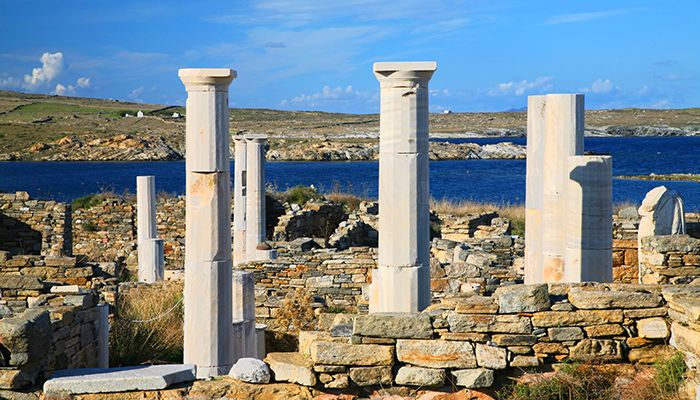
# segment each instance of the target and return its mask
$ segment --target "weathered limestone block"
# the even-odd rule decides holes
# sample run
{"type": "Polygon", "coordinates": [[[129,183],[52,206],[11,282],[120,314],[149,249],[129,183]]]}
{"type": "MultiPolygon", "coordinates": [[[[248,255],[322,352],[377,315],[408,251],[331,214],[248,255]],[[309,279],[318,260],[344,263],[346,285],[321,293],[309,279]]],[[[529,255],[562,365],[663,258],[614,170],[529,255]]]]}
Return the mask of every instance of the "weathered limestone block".
{"type": "Polygon", "coordinates": [[[593,324],[616,323],[620,323],[624,320],[622,310],[579,310],[575,311],[546,311],[535,313],[532,317],[532,325],[536,327],[541,327],[546,328],[550,327],[573,326],[588,326],[593,324]]]}
{"type": "Polygon", "coordinates": [[[354,335],[374,337],[390,338],[394,338],[398,339],[403,338],[428,339],[432,337],[433,330],[429,315],[422,313],[405,314],[401,313],[377,313],[373,314],[356,316],[354,320],[353,331],[354,335]]]}
{"type": "Polygon", "coordinates": [[[305,386],[314,386],[317,382],[315,373],[312,368],[313,364],[309,360],[297,353],[268,353],[264,361],[270,366],[275,380],[296,383],[305,386]]]}
{"type": "Polygon", "coordinates": [[[600,309],[623,308],[650,308],[660,306],[662,299],[658,294],[626,291],[585,290],[572,288],[568,294],[568,298],[571,304],[580,309],[600,309]]]}
{"type": "Polygon", "coordinates": [[[546,284],[533,284],[531,285],[517,285],[501,286],[494,292],[494,296],[499,306],[499,313],[505,313],[534,312],[548,310],[550,306],[548,287],[546,284]]]}
{"type": "Polygon", "coordinates": [[[502,334],[494,334],[491,340],[499,346],[529,346],[535,344],[537,341],[537,337],[534,335],[503,334],[502,334]]]}
{"type": "Polygon", "coordinates": [[[392,384],[392,369],[388,366],[380,366],[376,367],[358,367],[349,369],[349,374],[350,380],[358,386],[366,386],[381,385],[386,386],[392,384]]]}
{"type": "Polygon", "coordinates": [[[435,386],[442,386],[444,383],[446,378],[446,374],[445,370],[410,366],[403,366],[398,370],[395,381],[397,385],[418,386],[424,387],[435,386]]]}
{"type": "Polygon", "coordinates": [[[668,337],[670,333],[666,321],[662,318],[656,317],[654,318],[649,318],[638,320],[636,324],[637,326],[638,336],[641,337],[651,339],[664,339],[668,337]]]}
{"type": "Polygon", "coordinates": [[[357,344],[324,342],[313,342],[310,347],[310,354],[312,361],[316,364],[341,365],[376,366],[390,365],[393,363],[394,349],[392,346],[388,346],[369,344],[357,344]]]}
{"type": "Polygon", "coordinates": [[[603,324],[601,325],[596,325],[584,327],[584,329],[589,337],[605,337],[621,335],[625,334],[625,329],[621,325],[617,324],[603,324]]]}
{"type": "Polygon", "coordinates": [[[557,327],[553,328],[550,328],[547,330],[549,339],[552,341],[562,342],[560,341],[575,341],[580,340],[584,338],[583,330],[578,327],[557,327]]]}
{"type": "Polygon", "coordinates": [[[536,356],[516,355],[510,363],[511,367],[523,368],[530,367],[538,367],[540,364],[540,359],[536,356]]]}
{"type": "Polygon", "coordinates": [[[270,379],[270,372],[267,365],[263,361],[253,358],[240,358],[232,367],[228,375],[233,378],[244,382],[253,383],[269,383],[270,379]]]}
{"type": "Polygon", "coordinates": [[[558,342],[539,342],[532,347],[534,352],[538,355],[543,354],[541,355],[558,354],[567,354],[569,353],[568,349],[558,342]]]}
{"type": "Polygon", "coordinates": [[[455,308],[455,312],[467,314],[494,314],[498,313],[499,306],[495,302],[493,297],[489,296],[475,296],[459,297],[449,299],[449,304],[454,304],[455,308]]]}
{"type": "Polygon", "coordinates": [[[620,342],[608,339],[584,339],[570,349],[570,358],[582,361],[619,361],[623,359],[622,346],[620,342]]]}
{"type": "Polygon", "coordinates": [[[699,332],[674,321],[671,327],[671,337],[670,344],[679,350],[691,353],[697,356],[700,356],[700,332],[699,332]]]}
{"type": "Polygon", "coordinates": [[[418,366],[433,368],[472,368],[477,366],[477,363],[472,344],[468,342],[447,341],[439,340],[426,340],[398,339],[396,345],[397,359],[402,362],[418,366]]]}
{"type": "Polygon", "coordinates": [[[666,359],[678,351],[670,345],[657,345],[655,346],[641,347],[630,349],[627,355],[627,357],[631,363],[644,363],[651,364],[666,359]]]}
{"type": "Polygon", "coordinates": [[[331,336],[336,337],[349,337],[353,335],[353,328],[354,322],[356,315],[352,314],[341,314],[336,315],[330,327],[331,336]]]}
{"type": "Polygon", "coordinates": [[[503,348],[476,343],[476,352],[477,364],[481,367],[498,370],[499,369],[505,369],[507,366],[507,350],[503,348]]]}
{"type": "Polygon", "coordinates": [[[450,313],[447,318],[449,323],[451,332],[478,332],[505,333],[528,334],[532,332],[532,326],[529,318],[516,315],[499,315],[477,314],[464,314],[450,313]]]}
{"type": "Polygon", "coordinates": [[[6,366],[15,367],[20,367],[28,365],[35,365],[39,367],[41,362],[51,350],[52,340],[52,330],[49,312],[42,309],[30,309],[17,316],[0,319],[0,343],[3,350],[2,357],[6,366]]]}
{"type": "Polygon", "coordinates": [[[494,371],[489,369],[481,368],[475,368],[473,369],[464,369],[451,371],[452,376],[455,378],[455,385],[470,388],[483,388],[493,386],[494,378],[494,371]]]}

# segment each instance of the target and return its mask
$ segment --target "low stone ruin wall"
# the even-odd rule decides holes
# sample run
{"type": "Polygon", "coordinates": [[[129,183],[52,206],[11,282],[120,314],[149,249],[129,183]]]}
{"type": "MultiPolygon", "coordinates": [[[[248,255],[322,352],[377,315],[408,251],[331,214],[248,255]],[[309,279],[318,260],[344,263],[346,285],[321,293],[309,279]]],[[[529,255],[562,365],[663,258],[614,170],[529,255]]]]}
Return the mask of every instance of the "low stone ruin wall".
{"type": "Polygon", "coordinates": [[[641,282],[648,284],[700,284],[700,247],[700,239],[693,238],[687,235],[667,235],[665,236],[653,236],[642,238],[641,243],[641,261],[640,266],[641,282]]]}
{"type": "MultiPolygon", "coordinates": [[[[73,215],[74,226],[73,251],[75,255],[83,255],[92,261],[108,261],[126,265],[129,269],[135,269],[137,265],[136,225],[137,221],[136,207],[134,202],[115,197],[105,199],[99,204],[90,208],[74,210],[73,215]]],[[[158,198],[156,208],[156,220],[159,238],[164,239],[164,253],[166,269],[182,269],[184,265],[184,233],[185,229],[184,198],[158,198]]]]}
{"type": "MultiPolygon", "coordinates": [[[[695,325],[676,327],[680,322],[669,319],[669,302],[674,309],[683,288],[609,284],[583,284],[577,285],[514,285],[498,288],[493,296],[463,296],[444,299],[420,314],[334,315],[319,327],[325,330],[301,333],[299,339],[299,355],[268,354],[267,360],[276,376],[286,376],[275,371],[294,365],[298,372],[289,380],[304,385],[329,389],[380,385],[435,386],[452,385],[469,388],[490,387],[502,377],[516,373],[520,370],[571,360],[597,362],[633,362],[650,363],[676,352],[668,343],[672,333],[678,342],[681,329],[690,329],[694,338],[699,336],[696,313],[693,317],[695,325]]],[[[700,349],[697,342],[693,342],[694,350],[700,349]]],[[[694,295],[697,302],[698,293],[686,290],[694,295]]]]}
{"type": "Polygon", "coordinates": [[[12,254],[25,254],[59,256],[70,254],[71,248],[71,220],[70,206],[64,203],[31,199],[25,191],[15,193],[0,193],[0,251],[8,251],[12,254]]]}

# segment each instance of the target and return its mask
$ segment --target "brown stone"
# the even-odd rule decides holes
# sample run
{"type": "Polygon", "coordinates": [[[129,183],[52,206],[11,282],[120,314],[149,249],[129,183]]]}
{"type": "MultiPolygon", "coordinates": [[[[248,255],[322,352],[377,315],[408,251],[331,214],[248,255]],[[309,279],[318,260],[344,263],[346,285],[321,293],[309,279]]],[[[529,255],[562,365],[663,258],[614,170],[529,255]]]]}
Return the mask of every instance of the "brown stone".
{"type": "Polygon", "coordinates": [[[608,339],[584,339],[571,348],[569,354],[570,358],[582,361],[619,361],[623,359],[622,347],[620,342],[608,339]]]}
{"type": "Polygon", "coordinates": [[[386,386],[392,384],[392,368],[387,366],[388,367],[358,367],[349,369],[349,378],[358,386],[365,386],[382,385],[386,386]]]}
{"type": "Polygon", "coordinates": [[[535,313],[532,318],[532,324],[537,327],[550,327],[573,326],[587,326],[592,324],[611,323],[619,323],[623,322],[623,314],[621,310],[578,310],[576,311],[547,311],[535,313]]]}
{"type": "Polygon", "coordinates": [[[605,324],[601,325],[597,325],[586,327],[584,329],[589,337],[600,337],[615,336],[624,334],[625,332],[624,328],[620,325],[616,324],[605,324]]]}
{"type": "Polygon", "coordinates": [[[464,314],[450,313],[447,318],[452,332],[460,332],[509,333],[528,334],[532,332],[532,327],[530,322],[530,318],[516,315],[500,315],[478,314],[464,314]]]}
{"type": "Polygon", "coordinates": [[[402,362],[414,365],[431,368],[475,368],[477,364],[473,346],[468,342],[464,342],[437,340],[424,340],[398,339],[396,345],[397,359],[402,362]]]}
{"type": "Polygon", "coordinates": [[[324,342],[313,342],[310,347],[310,356],[313,362],[317,364],[340,365],[373,366],[391,365],[393,363],[394,349],[392,346],[388,346],[369,344],[357,344],[324,342]]]}
{"type": "Polygon", "coordinates": [[[568,350],[561,343],[555,342],[542,342],[535,344],[532,348],[536,354],[568,354],[568,350]]]}

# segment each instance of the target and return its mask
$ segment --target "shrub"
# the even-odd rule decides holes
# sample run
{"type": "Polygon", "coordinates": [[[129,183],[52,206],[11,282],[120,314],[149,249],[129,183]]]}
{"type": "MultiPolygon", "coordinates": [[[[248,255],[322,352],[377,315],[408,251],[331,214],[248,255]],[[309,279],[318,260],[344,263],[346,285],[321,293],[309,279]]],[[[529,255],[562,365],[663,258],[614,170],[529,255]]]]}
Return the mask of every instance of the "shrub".
{"type": "Polygon", "coordinates": [[[84,221],[82,224],[83,229],[88,232],[95,232],[99,230],[99,226],[94,223],[90,221],[84,221]]]}
{"type": "Polygon", "coordinates": [[[592,365],[578,364],[569,364],[556,373],[535,377],[532,381],[525,383],[520,383],[506,387],[499,394],[498,398],[509,400],[610,400],[615,398],[615,380],[617,376],[613,370],[598,368],[592,365]]]}
{"type": "Polygon", "coordinates": [[[291,188],[281,194],[284,201],[302,206],[311,200],[321,199],[321,195],[320,195],[315,188],[307,186],[300,185],[291,188]]]}
{"type": "Polygon", "coordinates": [[[100,204],[103,199],[104,198],[102,194],[92,194],[76,198],[72,202],[72,207],[74,210],[79,209],[88,209],[100,204]]]}
{"type": "Polygon", "coordinates": [[[110,362],[112,366],[167,363],[181,363],[183,352],[183,295],[181,285],[171,283],[133,288],[119,296],[115,314],[110,333],[110,362]]]}

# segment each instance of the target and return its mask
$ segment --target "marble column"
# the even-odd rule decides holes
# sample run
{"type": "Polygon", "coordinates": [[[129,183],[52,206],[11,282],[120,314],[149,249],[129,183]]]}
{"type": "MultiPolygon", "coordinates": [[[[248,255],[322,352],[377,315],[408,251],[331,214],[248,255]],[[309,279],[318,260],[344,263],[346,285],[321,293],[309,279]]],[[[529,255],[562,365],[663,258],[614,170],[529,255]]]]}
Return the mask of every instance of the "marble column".
{"type": "Polygon", "coordinates": [[[372,282],[370,288],[370,312],[418,312],[426,308],[430,303],[429,227],[428,118],[428,83],[436,69],[436,62],[379,62],[374,64],[373,72],[380,83],[380,146],[379,169],[379,253],[378,268],[372,271],[372,282]]]}
{"type": "Polygon", "coordinates": [[[232,362],[234,363],[241,358],[258,358],[255,315],[255,280],[252,272],[234,271],[233,274],[232,307],[232,311],[234,343],[234,357],[232,362]]]}
{"type": "Polygon", "coordinates": [[[233,214],[234,221],[233,244],[233,265],[238,265],[246,262],[246,235],[247,181],[246,173],[247,165],[247,147],[245,138],[242,136],[234,136],[235,153],[234,162],[234,207],[233,214]]]}
{"type": "Polygon", "coordinates": [[[138,280],[141,282],[152,283],[163,280],[164,270],[164,261],[163,240],[157,239],[156,212],[155,181],[154,176],[137,176],[136,182],[137,192],[137,243],[138,265],[138,280]]]}
{"type": "Polygon", "coordinates": [[[525,273],[524,278],[526,284],[544,282],[542,263],[542,223],[543,197],[542,178],[544,171],[544,130],[546,95],[528,96],[527,120],[526,193],[525,222],[526,227],[525,236],[525,273]]]}
{"type": "Polygon", "coordinates": [[[266,214],[265,191],[265,148],[267,141],[267,135],[245,135],[246,141],[246,202],[245,219],[246,223],[245,232],[245,253],[247,262],[268,260],[276,258],[276,252],[269,247],[266,242],[266,214]]]}
{"type": "Polygon", "coordinates": [[[564,282],[612,282],[612,156],[570,156],[568,162],[567,205],[566,228],[566,263],[564,277],[564,282]]]}
{"type": "Polygon", "coordinates": [[[228,88],[237,73],[230,69],[179,69],[179,75],[188,93],[186,109],[186,235],[184,305],[184,353],[183,362],[197,365],[197,378],[204,378],[226,374],[231,369],[233,352],[232,319],[232,263],[229,128],[228,88]]]}

